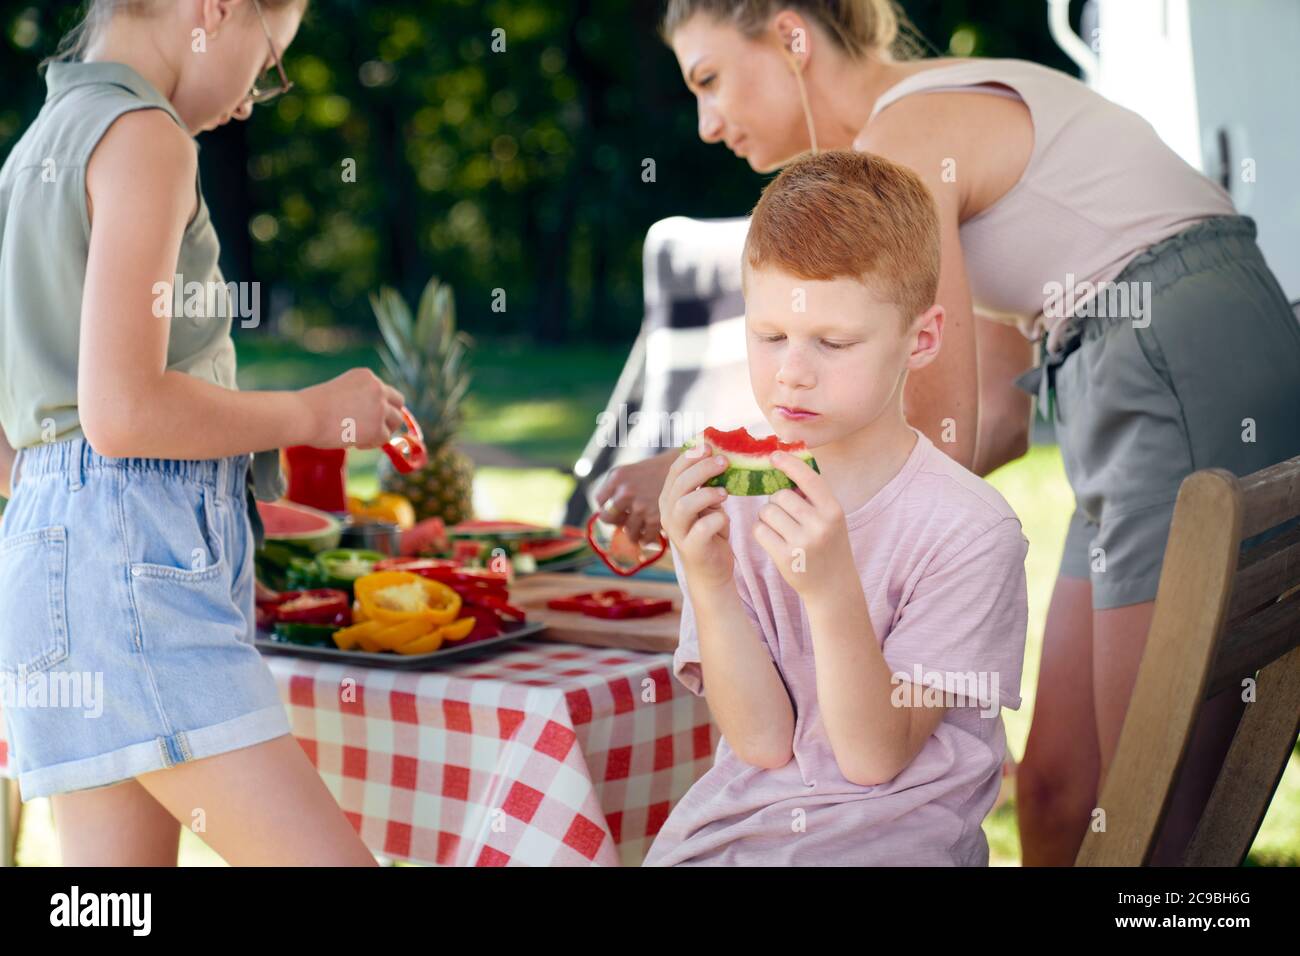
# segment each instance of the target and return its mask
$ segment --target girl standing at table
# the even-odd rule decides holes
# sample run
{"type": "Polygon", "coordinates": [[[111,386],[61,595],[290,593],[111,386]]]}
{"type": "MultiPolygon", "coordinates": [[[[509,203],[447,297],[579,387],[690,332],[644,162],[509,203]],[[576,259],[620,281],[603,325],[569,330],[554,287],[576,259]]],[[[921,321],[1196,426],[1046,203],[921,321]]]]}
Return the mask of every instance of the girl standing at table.
{"type": "Polygon", "coordinates": [[[13,494],[0,527],[0,678],[14,693],[92,676],[96,707],[7,706],[4,715],[23,799],[50,795],[65,865],[176,865],[180,823],[190,826],[230,864],[371,865],[375,862],[293,736],[272,675],[253,645],[254,509],[245,488],[250,467],[261,499],[279,492],[278,448],[292,443],[341,448],[344,420],[355,421],[355,447],[376,448],[400,428],[402,396],[364,368],[297,392],[238,392],[229,308],[171,316],[171,282],[219,284],[218,241],[197,180],[196,133],[250,117],[253,105],[289,88],[279,57],[297,33],[306,0],[92,0],[86,21],[47,70],[47,102],[0,170],[0,421],[5,437],[1,492],[13,494]]]}

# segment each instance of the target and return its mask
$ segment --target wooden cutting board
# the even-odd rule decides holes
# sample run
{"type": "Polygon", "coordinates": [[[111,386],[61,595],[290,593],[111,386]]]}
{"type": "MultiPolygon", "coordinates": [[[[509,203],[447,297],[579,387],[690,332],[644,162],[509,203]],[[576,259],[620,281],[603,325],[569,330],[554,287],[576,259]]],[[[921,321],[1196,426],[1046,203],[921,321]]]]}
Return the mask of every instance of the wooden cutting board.
{"type": "Polygon", "coordinates": [[[547,629],[533,638],[593,646],[645,651],[672,652],[677,648],[681,610],[681,593],[676,583],[564,573],[541,573],[517,578],[510,590],[511,602],[526,610],[529,621],[540,621],[547,629]],[[673,612],[649,618],[620,620],[601,619],[579,613],[550,610],[546,605],[548,600],[573,594],[613,589],[621,589],[636,597],[668,598],[673,601],[673,612]]]}

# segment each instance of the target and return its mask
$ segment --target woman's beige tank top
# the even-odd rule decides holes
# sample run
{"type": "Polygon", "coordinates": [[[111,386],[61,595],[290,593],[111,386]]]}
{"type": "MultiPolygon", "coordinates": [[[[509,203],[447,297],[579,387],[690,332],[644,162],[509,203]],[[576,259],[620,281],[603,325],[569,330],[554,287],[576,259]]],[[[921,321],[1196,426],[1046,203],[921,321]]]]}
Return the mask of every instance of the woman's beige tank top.
{"type": "Polygon", "coordinates": [[[1228,194],[1167,147],[1145,118],[1108,100],[1067,74],[1025,60],[979,58],[919,71],[880,95],[871,116],[908,94],[928,92],[994,92],[1018,96],[1028,107],[1035,132],[1031,156],[1019,182],[993,205],[960,224],[961,245],[975,308],[1021,316],[1021,329],[1032,338],[1046,330],[1048,348],[1056,349],[1067,317],[1092,296],[1082,295],[1045,321],[1046,284],[1074,287],[1111,280],[1142,250],[1206,217],[1236,214],[1228,194]]]}

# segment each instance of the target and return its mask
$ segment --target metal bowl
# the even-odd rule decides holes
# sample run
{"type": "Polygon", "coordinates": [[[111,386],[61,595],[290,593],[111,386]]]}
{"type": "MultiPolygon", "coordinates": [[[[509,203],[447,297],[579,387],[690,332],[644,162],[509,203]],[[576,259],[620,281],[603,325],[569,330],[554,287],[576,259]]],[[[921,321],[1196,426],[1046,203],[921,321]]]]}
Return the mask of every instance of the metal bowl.
{"type": "Polygon", "coordinates": [[[343,526],[339,546],[341,548],[369,549],[386,555],[395,556],[400,554],[401,529],[396,523],[374,520],[357,521],[350,518],[343,526]]]}

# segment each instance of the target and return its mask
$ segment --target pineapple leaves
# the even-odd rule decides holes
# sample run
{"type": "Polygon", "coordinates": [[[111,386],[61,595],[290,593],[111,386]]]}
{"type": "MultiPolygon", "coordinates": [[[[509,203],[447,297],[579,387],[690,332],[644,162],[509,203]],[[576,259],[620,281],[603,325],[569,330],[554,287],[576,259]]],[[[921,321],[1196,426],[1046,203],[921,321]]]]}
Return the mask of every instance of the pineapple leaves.
{"type": "Polygon", "coordinates": [[[389,372],[397,376],[396,384],[409,385],[419,380],[419,352],[412,346],[413,324],[409,308],[398,292],[390,287],[383,287],[378,295],[371,294],[370,300],[384,341],[390,354],[383,361],[389,372]]]}
{"type": "Polygon", "coordinates": [[[407,379],[405,370],[386,345],[381,344],[377,349],[383,364],[388,374],[390,382],[396,387],[399,383],[405,384],[407,379]]]}
{"type": "Polygon", "coordinates": [[[469,334],[456,328],[454,299],[451,287],[434,276],[423,289],[414,317],[402,296],[391,287],[382,287],[378,294],[371,294],[371,302],[383,340],[377,348],[383,365],[395,385],[404,392],[408,406],[420,425],[432,458],[454,438],[463,421],[463,403],[471,381],[467,358],[474,341],[469,334]]]}

